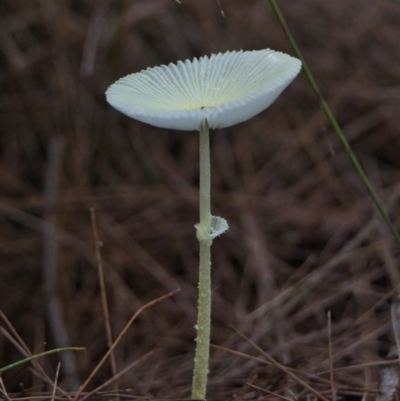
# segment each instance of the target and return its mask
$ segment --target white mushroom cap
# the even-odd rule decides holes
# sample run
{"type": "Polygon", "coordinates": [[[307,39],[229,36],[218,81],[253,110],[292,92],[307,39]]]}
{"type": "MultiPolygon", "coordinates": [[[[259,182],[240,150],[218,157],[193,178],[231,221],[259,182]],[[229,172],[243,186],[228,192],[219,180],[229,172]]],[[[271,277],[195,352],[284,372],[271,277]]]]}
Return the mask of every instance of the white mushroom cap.
{"type": "Polygon", "coordinates": [[[247,120],[269,107],[300,71],[301,64],[299,60],[281,52],[266,49],[259,51],[237,51],[214,54],[196,59],[147,69],[120,79],[108,88],[106,95],[107,100],[113,107],[130,117],[158,127],[182,130],[199,130],[202,123],[207,120],[209,127],[214,129],[228,127],[247,120]]]}

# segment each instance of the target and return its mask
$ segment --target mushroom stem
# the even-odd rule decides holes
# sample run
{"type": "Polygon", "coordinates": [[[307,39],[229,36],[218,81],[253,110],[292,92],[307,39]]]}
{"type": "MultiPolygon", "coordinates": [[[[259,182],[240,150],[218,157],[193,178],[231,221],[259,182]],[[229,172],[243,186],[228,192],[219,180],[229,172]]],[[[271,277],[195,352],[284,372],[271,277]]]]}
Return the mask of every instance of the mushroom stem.
{"type": "Polygon", "coordinates": [[[199,187],[200,195],[200,225],[205,230],[207,234],[210,234],[211,226],[211,196],[210,191],[211,183],[210,160],[210,152],[209,127],[206,119],[205,122],[201,125],[200,130],[199,158],[200,162],[200,183],[199,187]]]}
{"type": "Polygon", "coordinates": [[[197,341],[194,364],[194,372],[191,400],[202,400],[206,399],[206,391],[208,371],[210,342],[211,308],[211,246],[212,242],[211,229],[210,180],[211,182],[210,165],[210,155],[209,130],[207,119],[200,127],[200,214],[200,223],[196,225],[197,232],[197,236],[200,246],[199,273],[199,287],[197,334],[197,341]]]}

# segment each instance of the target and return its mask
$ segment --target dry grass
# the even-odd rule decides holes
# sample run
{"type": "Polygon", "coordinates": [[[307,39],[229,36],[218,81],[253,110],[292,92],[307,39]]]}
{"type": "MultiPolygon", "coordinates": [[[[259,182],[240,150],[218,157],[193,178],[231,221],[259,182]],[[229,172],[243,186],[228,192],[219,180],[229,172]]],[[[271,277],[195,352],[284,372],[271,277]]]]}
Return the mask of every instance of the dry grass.
{"type": "MultiPolygon", "coordinates": [[[[148,355],[119,380],[120,397],[187,398],[190,392],[196,314],[197,248],[193,225],[197,222],[197,134],[157,129],[126,118],[106,105],[103,91],[119,77],[149,66],[226,50],[272,48],[290,53],[290,48],[266,0],[221,0],[224,17],[216,0],[183,0],[181,5],[172,0],[3,0],[0,5],[0,307],[33,353],[67,344],[87,347],[87,354],[58,355],[39,361],[44,373],[53,379],[60,359],[59,387],[72,392],[84,382],[108,349],[89,209],[95,207],[108,300],[112,334],[115,339],[133,314],[143,305],[179,287],[182,291],[142,312],[115,350],[115,369],[119,372],[144,355],[148,355]]],[[[299,77],[272,108],[246,123],[215,133],[212,138],[213,206],[215,213],[228,219],[231,228],[213,247],[213,316],[209,399],[228,400],[236,394],[240,399],[333,399],[329,369],[332,364],[336,400],[371,400],[377,397],[381,365],[394,342],[389,305],[399,281],[399,252],[317,104],[304,77],[299,77]],[[331,310],[331,362],[329,357],[327,312],[331,310]],[[254,345],[228,326],[249,337],[254,345]]],[[[294,35],[346,135],[398,227],[400,223],[400,142],[398,118],[400,114],[400,5],[388,0],[280,1],[294,35]]],[[[4,387],[10,399],[50,399],[53,389],[37,365],[4,373],[4,387]]],[[[0,334],[0,367],[23,357],[6,336],[0,334]]],[[[113,376],[109,363],[102,367],[86,390],[93,389],[113,376]]],[[[102,393],[103,398],[115,397],[115,393],[102,393]]],[[[68,398],[57,390],[57,398],[68,398]]]]}

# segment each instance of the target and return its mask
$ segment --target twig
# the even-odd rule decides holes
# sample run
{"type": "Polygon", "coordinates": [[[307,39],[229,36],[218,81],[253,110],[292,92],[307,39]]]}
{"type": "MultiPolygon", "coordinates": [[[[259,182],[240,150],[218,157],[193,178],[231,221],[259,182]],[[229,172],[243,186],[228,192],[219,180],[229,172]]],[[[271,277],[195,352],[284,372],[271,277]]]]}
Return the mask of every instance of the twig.
{"type": "Polygon", "coordinates": [[[399,358],[400,354],[400,305],[398,295],[396,295],[396,296],[392,302],[391,309],[391,318],[393,331],[395,339],[396,347],[396,353],[399,358]]]}
{"type": "Polygon", "coordinates": [[[225,18],[225,13],[222,7],[221,2],[220,0],[217,0],[217,3],[220,9],[221,16],[224,18],[225,18]]]}
{"type": "MultiPolygon", "coordinates": [[[[3,327],[0,326],[0,330],[14,345],[24,356],[28,357],[32,356],[32,353],[19,335],[16,331],[11,323],[7,318],[4,313],[0,310],[0,316],[4,321],[13,335],[14,339],[3,327]]],[[[46,373],[40,364],[34,359],[31,362],[35,369],[39,372],[42,377],[49,385],[53,386],[54,384],[50,377],[46,373]]],[[[58,389],[68,400],[72,400],[72,397],[65,391],[58,387],[58,389]]]]}
{"type": "Polygon", "coordinates": [[[254,389],[264,392],[264,393],[273,395],[277,397],[286,401],[294,401],[291,399],[271,391],[265,389],[255,385],[251,383],[246,383],[246,385],[254,389]]]}
{"type": "Polygon", "coordinates": [[[12,401],[9,397],[8,395],[4,390],[0,389],[0,394],[4,397],[6,401],[12,401]]]}
{"type": "Polygon", "coordinates": [[[55,397],[57,385],[59,374],[61,363],[59,362],[57,366],[57,370],[56,371],[54,383],[53,390],[52,394],[51,401],[54,401],[55,399],[55,397]]]}
{"type": "MultiPolygon", "coordinates": [[[[355,371],[360,370],[358,371],[364,370],[368,367],[387,366],[398,364],[400,361],[399,359],[394,359],[392,360],[384,360],[360,364],[348,366],[344,366],[339,368],[334,368],[333,370],[338,372],[343,371],[355,371]]],[[[330,372],[328,371],[320,371],[322,372],[318,372],[314,375],[324,375],[330,372]]]]}
{"type": "Polygon", "coordinates": [[[0,392],[6,400],[7,401],[11,401],[11,400],[8,395],[7,391],[3,382],[1,375],[0,376],[0,392]]]}
{"type": "Polygon", "coordinates": [[[235,355],[251,360],[256,361],[263,364],[271,366],[272,364],[271,362],[267,361],[264,359],[238,351],[234,350],[221,346],[213,344],[209,345],[215,349],[219,350],[235,355]]]}
{"type": "Polygon", "coordinates": [[[229,327],[243,339],[255,348],[259,352],[270,362],[291,377],[297,382],[309,390],[320,399],[324,401],[330,401],[319,392],[313,388],[307,383],[302,380],[283,365],[270,356],[258,346],[250,339],[234,327],[235,326],[230,325],[229,327]]]}
{"type": "Polygon", "coordinates": [[[236,393],[234,398],[238,400],[245,398],[245,396],[248,391],[249,383],[250,385],[254,383],[254,381],[258,379],[258,375],[254,375],[250,378],[251,379],[242,385],[241,389],[237,392],[236,393]]]}
{"type": "Polygon", "coordinates": [[[133,367],[142,362],[148,359],[153,355],[155,351],[153,350],[152,350],[130,364],[109,380],[90,392],[80,399],[80,401],[84,401],[85,400],[91,396],[97,393],[105,387],[115,382],[121,377],[130,371],[133,367]]]}
{"type": "Polygon", "coordinates": [[[76,393],[72,401],[76,401],[89,383],[119,343],[121,339],[139,315],[146,309],[163,300],[172,296],[176,293],[180,291],[180,288],[173,291],[150,302],[140,308],[131,318],[125,326],[112,345],[94,369],[89,376],[76,393]]]}
{"type": "Polygon", "coordinates": [[[331,318],[331,311],[329,310],[327,314],[328,324],[328,343],[329,359],[330,373],[330,377],[332,396],[332,401],[336,401],[336,394],[334,384],[333,363],[333,359],[332,354],[333,356],[332,349],[332,338],[331,333],[332,335],[331,318]]]}
{"type": "MultiPolygon", "coordinates": [[[[99,283],[100,287],[105,329],[106,329],[107,343],[108,347],[111,348],[113,342],[109,311],[108,306],[107,295],[105,285],[104,274],[101,254],[100,249],[100,243],[98,233],[96,217],[95,209],[90,207],[90,212],[94,241],[96,261],[97,261],[99,283]]],[[[113,376],[117,375],[117,369],[116,365],[115,354],[112,352],[110,355],[110,361],[112,374],[113,376]]],[[[114,391],[120,391],[116,382],[113,387],[114,391]]]]}

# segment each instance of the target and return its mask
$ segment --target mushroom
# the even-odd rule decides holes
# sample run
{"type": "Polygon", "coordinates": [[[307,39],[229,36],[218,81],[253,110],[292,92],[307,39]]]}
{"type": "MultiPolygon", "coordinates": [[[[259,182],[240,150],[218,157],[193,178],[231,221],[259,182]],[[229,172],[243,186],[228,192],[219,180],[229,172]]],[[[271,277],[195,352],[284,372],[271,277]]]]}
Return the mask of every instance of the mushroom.
{"type": "Polygon", "coordinates": [[[192,399],[206,399],[206,393],[210,340],[211,302],[211,245],[214,238],[220,235],[228,229],[228,224],[225,219],[211,215],[210,194],[210,160],[209,129],[225,128],[246,121],[270,106],[300,71],[301,64],[299,60],[281,52],[266,49],[258,51],[237,51],[214,54],[210,56],[147,69],[120,79],[108,88],[106,95],[107,100],[113,107],[130,117],[151,125],[163,128],[192,131],[200,131],[200,222],[195,225],[200,248],[198,317],[197,328],[197,342],[194,365],[192,399]]]}

